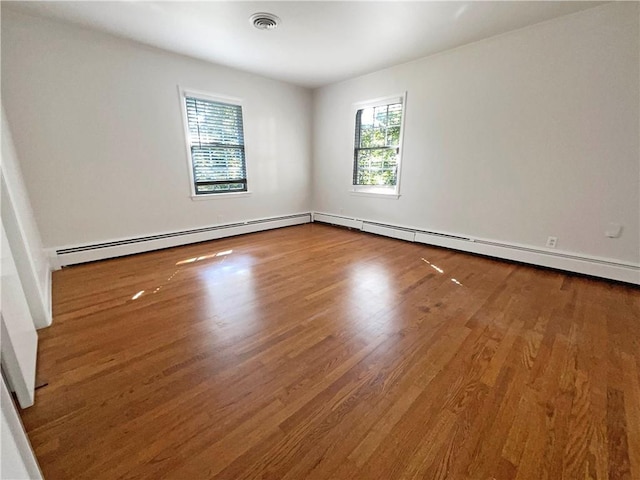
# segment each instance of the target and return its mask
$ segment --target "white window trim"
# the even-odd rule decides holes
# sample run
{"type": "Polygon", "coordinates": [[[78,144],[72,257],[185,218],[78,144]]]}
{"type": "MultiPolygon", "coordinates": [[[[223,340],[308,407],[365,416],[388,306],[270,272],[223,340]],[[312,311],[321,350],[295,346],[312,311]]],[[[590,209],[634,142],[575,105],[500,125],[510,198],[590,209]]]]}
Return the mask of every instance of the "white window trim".
{"type": "MultiPolygon", "coordinates": [[[[184,138],[188,172],[188,177],[190,180],[190,198],[197,201],[225,198],[232,198],[248,196],[252,193],[250,190],[243,192],[234,192],[203,194],[197,194],[195,188],[195,180],[193,174],[193,165],[191,155],[190,137],[187,116],[186,101],[186,97],[193,97],[205,100],[236,105],[243,107],[242,118],[243,116],[243,132],[246,132],[245,125],[245,111],[242,99],[218,94],[214,94],[187,88],[183,88],[178,85],[178,89],[180,105],[182,115],[184,138]]],[[[249,163],[247,159],[246,137],[245,140],[245,165],[247,180],[247,189],[249,185],[249,163]]]]}
{"type": "MultiPolygon", "coordinates": [[[[399,150],[397,164],[398,166],[396,186],[392,187],[369,185],[352,185],[355,166],[353,160],[353,151],[356,145],[353,145],[352,152],[352,159],[350,172],[352,178],[351,182],[350,195],[399,199],[400,195],[400,190],[404,137],[405,125],[407,92],[405,90],[403,93],[359,102],[352,104],[352,113],[351,118],[354,119],[358,110],[377,106],[386,105],[400,101],[402,104],[402,113],[400,135],[398,146],[399,150]]],[[[355,137],[355,129],[353,133],[355,137]]]]}
{"type": "Polygon", "coordinates": [[[358,190],[353,189],[348,192],[353,196],[372,197],[387,198],[392,199],[396,199],[400,198],[400,194],[394,189],[388,192],[371,190],[374,186],[359,186],[368,188],[370,189],[358,190]]]}

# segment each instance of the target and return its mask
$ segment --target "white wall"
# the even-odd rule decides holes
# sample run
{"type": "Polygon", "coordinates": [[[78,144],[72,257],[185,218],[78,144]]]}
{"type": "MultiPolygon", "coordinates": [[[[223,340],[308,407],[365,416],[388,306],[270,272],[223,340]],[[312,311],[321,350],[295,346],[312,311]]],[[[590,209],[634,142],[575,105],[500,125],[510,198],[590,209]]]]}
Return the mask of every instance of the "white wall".
{"type": "Polygon", "coordinates": [[[50,325],[52,320],[51,301],[51,272],[49,260],[43,247],[39,231],[37,227],[31,205],[23,179],[19,162],[15,150],[9,126],[2,107],[1,153],[0,180],[2,220],[6,230],[8,239],[14,254],[15,262],[26,297],[33,322],[38,329],[50,325]]]}
{"type": "Polygon", "coordinates": [[[544,249],[547,236],[558,236],[558,250],[630,263],[640,262],[639,43],[639,4],[634,2],[605,5],[436,55],[316,90],[314,96],[314,210],[336,214],[544,249]],[[400,198],[396,200],[355,196],[348,193],[351,178],[354,121],[350,106],[355,102],[396,94],[408,91],[400,198]],[[610,221],[624,225],[622,237],[615,239],[606,238],[604,233],[610,221]]]}
{"type": "Polygon", "coordinates": [[[217,224],[310,211],[310,168],[311,94],[308,90],[277,81],[150,48],[103,34],[35,17],[27,16],[2,8],[2,98],[32,203],[45,247],[63,247],[200,227],[217,224]],[[178,86],[243,99],[250,196],[192,201],[178,86]]]}
{"type": "Polygon", "coordinates": [[[2,370],[6,375],[8,383],[16,394],[21,407],[26,408],[33,404],[35,396],[35,380],[38,337],[23,286],[15,263],[13,250],[7,238],[3,219],[1,225],[0,270],[0,361],[2,365],[2,370]]]}
{"type": "Polygon", "coordinates": [[[41,473],[31,446],[16,409],[12,401],[3,376],[0,380],[0,407],[1,411],[0,428],[0,478],[13,480],[26,479],[42,479],[41,473]]]}

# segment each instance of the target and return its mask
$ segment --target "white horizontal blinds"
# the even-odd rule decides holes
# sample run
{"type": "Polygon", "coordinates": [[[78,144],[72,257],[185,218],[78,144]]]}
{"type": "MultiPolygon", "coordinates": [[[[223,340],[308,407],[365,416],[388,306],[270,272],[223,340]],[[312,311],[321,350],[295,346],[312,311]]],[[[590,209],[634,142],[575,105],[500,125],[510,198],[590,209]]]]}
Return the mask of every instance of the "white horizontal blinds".
{"type": "Polygon", "coordinates": [[[247,191],[247,181],[244,142],[242,110],[242,106],[185,96],[194,181],[196,194],[205,194],[247,191]]]}
{"type": "Polygon", "coordinates": [[[356,120],[353,185],[368,185],[393,186],[397,185],[399,144],[402,118],[402,102],[397,102],[384,105],[366,107],[357,111],[356,120]]]}

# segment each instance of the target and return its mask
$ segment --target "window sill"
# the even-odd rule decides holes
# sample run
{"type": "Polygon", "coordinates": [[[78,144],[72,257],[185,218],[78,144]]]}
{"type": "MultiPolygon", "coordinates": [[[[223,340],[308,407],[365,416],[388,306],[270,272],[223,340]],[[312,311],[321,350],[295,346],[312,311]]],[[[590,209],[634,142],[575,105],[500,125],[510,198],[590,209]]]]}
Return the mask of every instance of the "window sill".
{"type": "Polygon", "coordinates": [[[221,193],[209,194],[191,195],[191,199],[194,201],[199,201],[217,199],[221,199],[226,198],[226,199],[238,197],[244,197],[249,196],[253,193],[249,191],[245,192],[239,192],[221,193]]]}
{"type": "Polygon", "coordinates": [[[400,196],[400,194],[393,192],[389,192],[370,190],[351,190],[348,192],[352,195],[357,196],[374,197],[392,199],[398,199],[400,196]]]}

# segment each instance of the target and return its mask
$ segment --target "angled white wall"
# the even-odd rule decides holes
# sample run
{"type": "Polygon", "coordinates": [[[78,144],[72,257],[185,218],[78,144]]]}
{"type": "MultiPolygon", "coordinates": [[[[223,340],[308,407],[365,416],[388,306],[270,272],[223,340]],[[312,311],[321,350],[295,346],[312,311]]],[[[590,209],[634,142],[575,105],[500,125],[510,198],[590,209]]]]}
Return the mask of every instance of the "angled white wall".
{"type": "Polygon", "coordinates": [[[310,211],[310,175],[311,93],[307,89],[166,52],[58,22],[16,13],[2,8],[2,98],[45,247],[56,248],[185,230],[206,226],[310,211]],[[243,99],[249,196],[193,201],[190,196],[190,183],[178,87],[243,99]]]}
{"type": "Polygon", "coordinates": [[[0,478],[16,480],[31,480],[42,479],[42,475],[28,438],[13,402],[3,376],[0,380],[0,407],[1,411],[0,430],[0,478]]]}
{"type": "MultiPolygon", "coordinates": [[[[547,236],[558,236],[557,251],[581,257],[594,257],[632,266],[640,263],[640,128],[639,3],[616,2],[485,40],[440,54],[318,89],[314,96],[314,207],[316,211],[544,250],[547,236]],[[360,197],[349,193],[353,155],[354,120],[350,110],[353,103],[408,91],[400,199],[360,197]],[[621,238],[606,238],[605,232],[611,222],[623,225],[621,238]]],[[[629,270],[629,278],[640,278],[637,270],[629,270]]]]}
{"type": "Polygon", "coordinates": [[[41,238],[21,171],[20,163],[17,157],[10,130],[3,107],[2,114],[0,180],[1,210],[2,220],[6,230],[8,239],[14,254],[14,259],[26,297],[34,324],[39,329],[50,325],[52,321],[51,300],[51,273],[49,260],[42,244],[41,238]]]}
{"type": "Polygon", "coordinates": [[[7,381],[15,392],[21,407],[26,408],[33,404],[35,397],[35,382],[37,347],[38,338],[25,294],[15,263],[12,249],[7,239],[3,221],[2,223],[1,248],[0,253],[1,261],[0,284],[0,359],[2,366],[2,371],[7,377],[7,381]]]}

